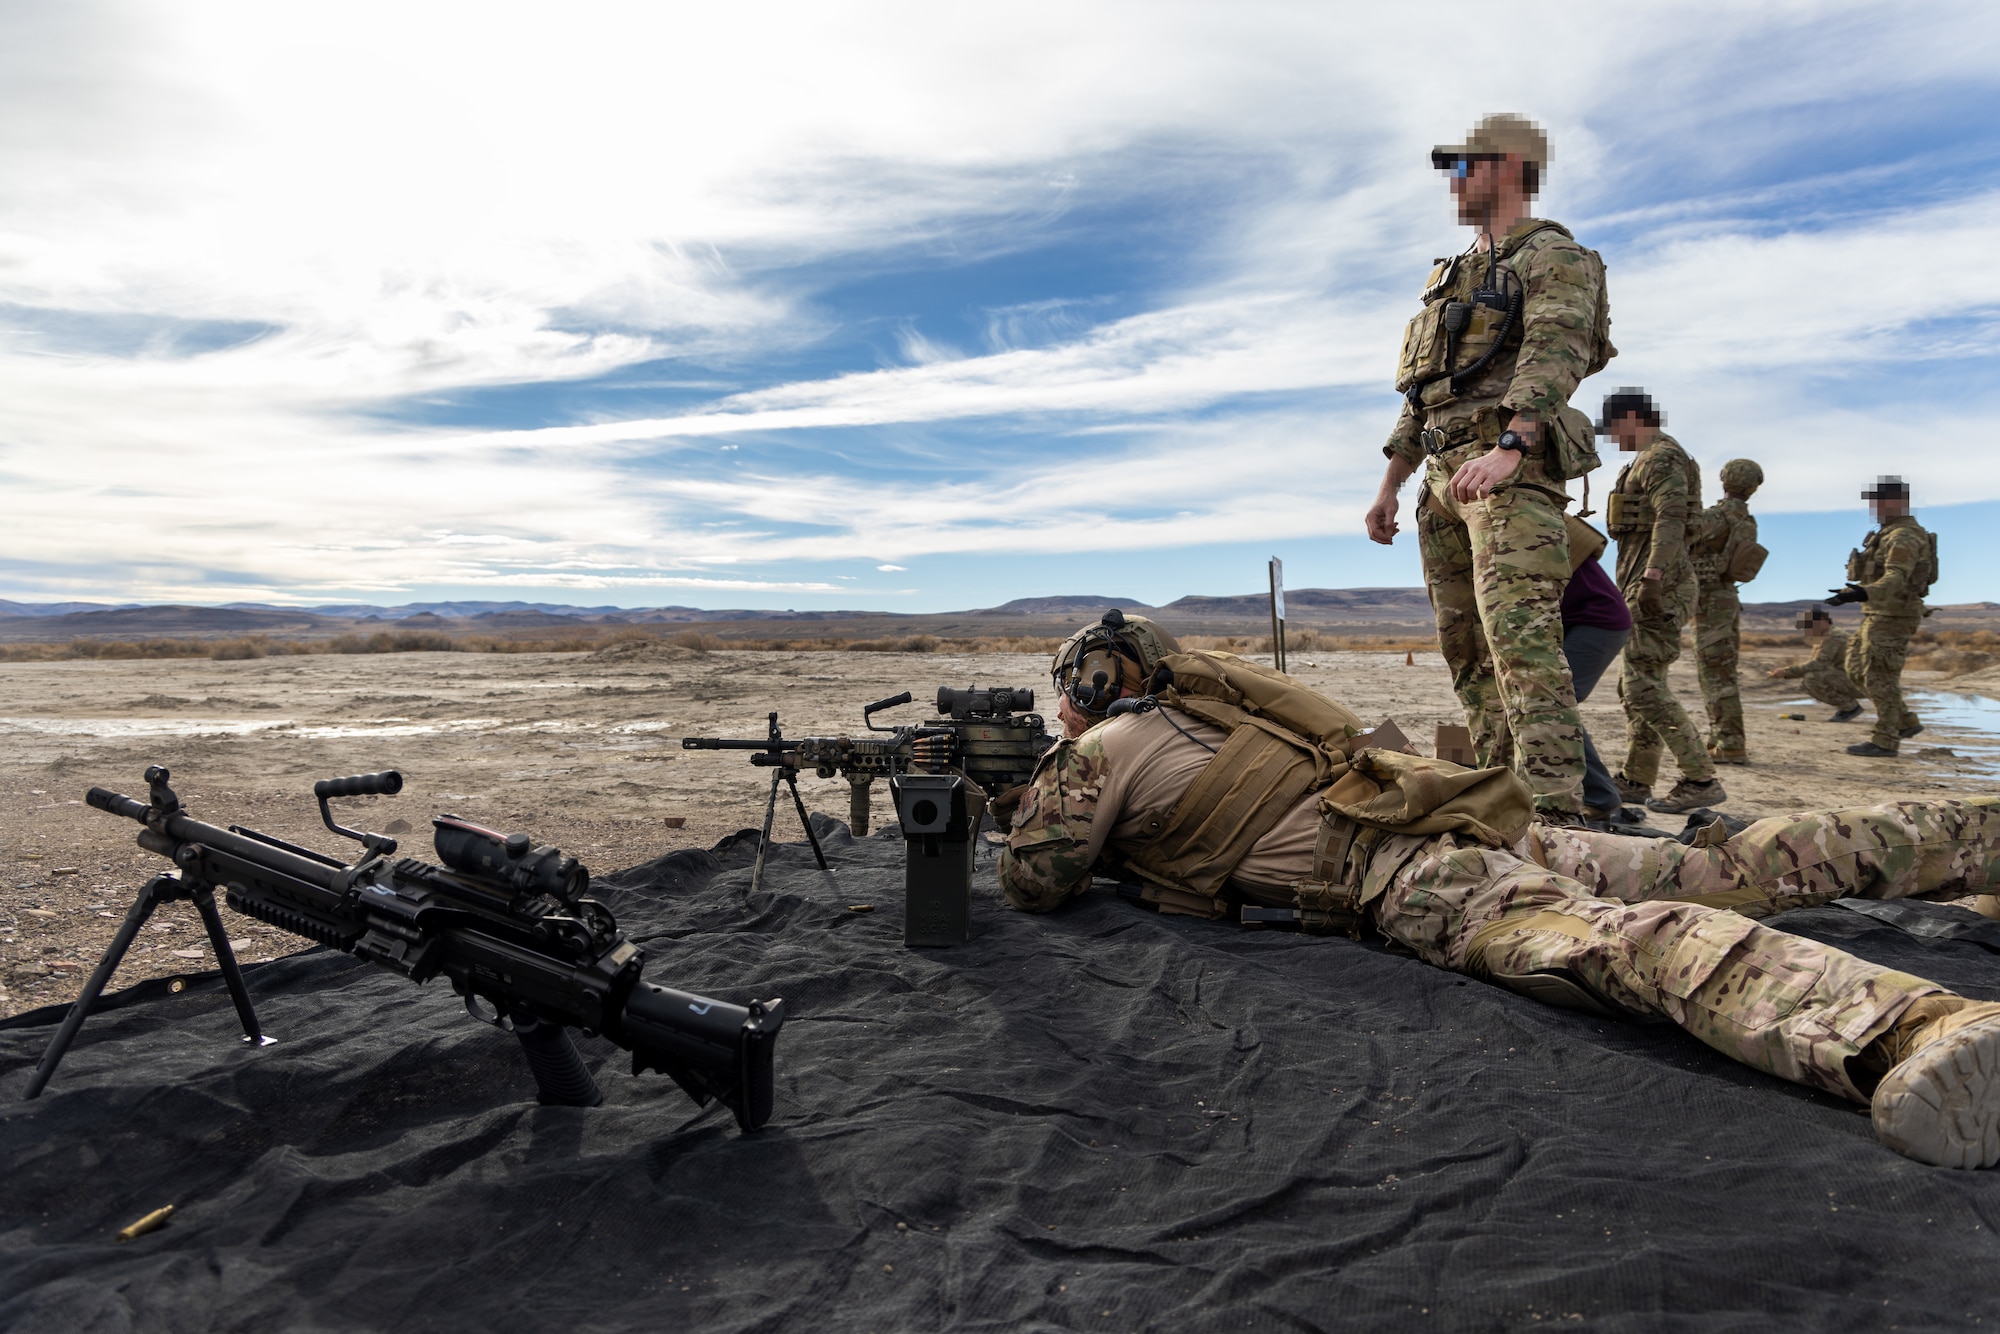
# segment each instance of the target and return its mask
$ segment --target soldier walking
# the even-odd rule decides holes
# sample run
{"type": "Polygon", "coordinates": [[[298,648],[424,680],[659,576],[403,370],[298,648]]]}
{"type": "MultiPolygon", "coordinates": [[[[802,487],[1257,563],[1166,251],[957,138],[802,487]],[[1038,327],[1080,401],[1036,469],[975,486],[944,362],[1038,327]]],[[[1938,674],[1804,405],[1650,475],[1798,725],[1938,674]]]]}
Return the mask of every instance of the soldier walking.
{"type": "Polygon", "coordinates": [[[1628,721],[1628,752],[1623,771],[1614,780],[1624,802],[1671,814],[1713,806],[1727,799],[1711,758],[1668,684],[1668,669],[1681,652],[1681,632],[1691,619],[1697,598],[1697,586],[1687,546],[1688,520],[1700,507],[1700,471],[1675,440],[1662,431],[1663,417],[1644,390],[1628,386],[1605,398],[1599,430],[1616,440],[1619,450],[1639,455],[1623,469],[1607,504],[1607,530],[1618,542],[1617,579],[1635,622],[1626,646],[1619,690],[1628,721]],[[1671,750],[1682,776],[1666,798],[1650,797],[1664,750],[1671,750]]]}
{"type": "Polygon", "coordinates": [[[1725,463],[1719,473],[1724,497],[1701,513],[1693,563],[1698,589],[1694,621],[1698,672],[1709,720],[1708,753],[1717,764],[1748,764],[1748,756],[1738,675],[1741,611],[1737,583],[1749,581],[1761,567],[1764,550],[1757,542],[1757,525],[1746,504],[1764,480],[1760,465],[1749,459],[1736,459],[1725,463]]]}
{"type": "Polygon", "coordinates": [[[1799,679],[1810,697],[1837,710],[1826,721],[1847,723],[1861,712],[1858,693],[1845,668],[1850,636],[1834,626],[1833,619],[1823,608],[1813,607],[1800,614],[1798,625],[1808,646],[1816,647],[1815,655],[1808,661],[1770,670],[1769,679],[1799,679]]]}
{"type": "Polygon", "coordinates": [[[1416,508],[1419,545],[1440,641],[1482,765],[1508,765],[1533,789],[1535,808],[1550,820],[1582,820],[1583,734],[1564,651],[1560,603],[1569,575],[1564,482],[1598,465],[1589,419],[1567,403],[1578,383],[1613,357],[1602,260],[1557,223],[1528,216],[1550,153],[1544,133],[1520,116],[1501,114],[1485,118],[1460,145],[1438,147],[1432,163],[1448,173],[1459,219],[1477,233],[1467,251],[1437,263],[1422,295],[1423,308],[1406,329],[1396,384],[1405,404],[1383,452],[1390,462],[1365,526],[1375,542],[1394,541],[1399,487],[1428,461],[1416,508]]]}
{"type": "Polygon", "coordinates": [[[1936,538],[1911,517],[1908,485],[1898,477],[1882,477],[1875,488],[1862,492],[1879,526],[1865,538],[1862,549],[1850,553],[1847,585],[1825,601],[1832,606],[1857,601],[1863,604],[1862,624],[1848,649],[1847,670],[1856,687],[1873,701],[1877,721],[1871,739],[1846,747],[1849,754],[1871,757],[1896,756],[1902,740],[1920,734],[1923,725],[1904,702],[1899,682],[1911,640],[1926,612],[1922,600],[1938,576],[1936,538]]]}

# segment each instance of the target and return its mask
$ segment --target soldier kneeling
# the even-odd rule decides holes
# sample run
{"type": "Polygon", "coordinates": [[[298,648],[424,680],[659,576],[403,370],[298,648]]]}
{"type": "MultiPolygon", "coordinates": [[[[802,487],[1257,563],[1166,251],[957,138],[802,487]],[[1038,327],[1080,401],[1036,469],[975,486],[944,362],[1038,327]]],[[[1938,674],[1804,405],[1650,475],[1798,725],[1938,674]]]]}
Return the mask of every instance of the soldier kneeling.
{"type": "Polygon", "coordinates": [[[1110,616],[1066,643],[1055,663],[1066,737],[1043,757],[1031,782],[1017,793],[999,879],[1010,904],[1048,912],[1089,888],[1093,871],[1144,884],[1143,897],[1166,909],[1219,919],[1284,916],[1312,928],[1378,931],[1429,961],[1548,1002],[1612,1014],[1662,1016],[1731,1057],[1774,1075],[1870,1104],[1879,1139],[1898,1152],[1927,1163],[1980,1168],[2000,1161],[2000,1004],[1963,999],[1939,985],[1758,924],[1753,918],[1846,896],[1886,898],[1959,895],[2000,880],[2000,808],[1991,799],[1912,802],[1760,821],[1702,848],[1553,826],[1534,820],[1530,789],[1506,769],[1476,770],[1366,746],[1356,716],[1290,677],[1225,653],[1181,652],[1153,627],[1110,616]]]}
{"type": "Polygon", "coordinates": [[[1849,722],[1861,712],[1858,692],[1844,665],[1849,646],[1849,636],[1835,627],[1831,616],[1821,608],[1813,607],[1800,614],[1797,623],[1807,645],[1816,649],[1813,657],[1805,662],[1774,669],[1769,673],[1771,679],[1800,679],[1803,688],[1810,697],[1833,708],[1836,712],[1827,719],[1832,722],[1849,722]]]}

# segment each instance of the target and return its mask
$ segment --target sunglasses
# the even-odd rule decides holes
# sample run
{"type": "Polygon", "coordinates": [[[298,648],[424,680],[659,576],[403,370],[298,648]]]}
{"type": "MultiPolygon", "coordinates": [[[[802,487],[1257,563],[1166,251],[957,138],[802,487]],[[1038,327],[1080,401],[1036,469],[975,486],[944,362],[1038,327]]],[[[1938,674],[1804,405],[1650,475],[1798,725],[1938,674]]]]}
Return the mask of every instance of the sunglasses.
{"type": "Polygon", "coordinates": [[[1494,154],[1447,155],[1434,153],[1433,158],[1435,168],[1448,172],[1454,180],[1463,180],[1469,177],[1472,164],[1479,162],[1493,162],[1502,160],[1502,155],[1494,154]]]}

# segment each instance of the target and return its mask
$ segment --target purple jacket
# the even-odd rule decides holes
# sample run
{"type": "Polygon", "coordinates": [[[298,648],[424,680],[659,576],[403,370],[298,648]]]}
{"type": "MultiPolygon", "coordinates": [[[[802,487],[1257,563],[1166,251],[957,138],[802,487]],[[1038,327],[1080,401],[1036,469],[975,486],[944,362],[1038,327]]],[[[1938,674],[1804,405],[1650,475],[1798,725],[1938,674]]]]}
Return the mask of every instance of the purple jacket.
{"type": "Polygon", "coordinates": [[[1587,561],[1574,572],[1565,589],[1561,604],[1562,623],[1565,629],[1580,625],[1612,630],[1631,630],[1632,622],[1626,602],[1613,581],[1597,560],[1587,561]]]}

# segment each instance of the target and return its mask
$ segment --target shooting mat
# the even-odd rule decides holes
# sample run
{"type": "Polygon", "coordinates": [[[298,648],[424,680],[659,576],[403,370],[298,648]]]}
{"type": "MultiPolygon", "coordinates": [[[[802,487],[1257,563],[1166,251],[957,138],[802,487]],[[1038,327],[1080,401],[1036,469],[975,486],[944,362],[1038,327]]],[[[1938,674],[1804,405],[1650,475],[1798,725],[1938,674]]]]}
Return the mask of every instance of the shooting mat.
{"type": "MultiPolygon", "coordinates": [[[[791,1016],[778,1045],[779,1110],[767,1130],[745,1138],[723,1110],[700,1112],[664,1077],[633,1079],[608,1043],[585,1042],[608,1098],[599,1109],[538,1108],[514,1040],[470,1020],[446,985],[416,986],[332,952],[307,952],[248,970],[271,1048],[245,1051],[219,982],[134,987],[92,1019],[41,1101],[16,1100],[60,1010],[20,1016],[0,1032],[0,1327],[25,1330],[1103,1330],[1496,1329],[1578,1320],[1594,1329],[1953,1328],[1999,1320],[2000,1174],[1928,1169],[1877,1147],[1863,1111],[1743,1069],[1666,1027],[1623,1025],[1550,1009],[1368,945],[1155,916],[1102,892],[1051,918],[1006,911],[984,863],[971,945],[915,952],[901,946],[901,842],[854,839],[827,821],[841,887],[827,885],[802,847],[782,848],[760,894],[748,894],[750,838],[674,854],[600,882],[622,925],[648,949],[650,978],[735,1000],[782,994],[791,1016]],[[164,1230],[121,1245],[114,1231],[168,1202],[179,1210],[164,1230]]],[[[1833,907],[1789,914],[1777,924],[1984,997],[2000,997],[2000,958],[1977,931],[1955,940],[1833,907]]],[[[1950,926],[1971,914],[1918,904],[1910,920],[1950,926]]]]}

